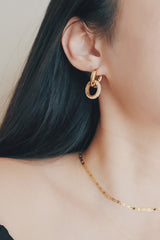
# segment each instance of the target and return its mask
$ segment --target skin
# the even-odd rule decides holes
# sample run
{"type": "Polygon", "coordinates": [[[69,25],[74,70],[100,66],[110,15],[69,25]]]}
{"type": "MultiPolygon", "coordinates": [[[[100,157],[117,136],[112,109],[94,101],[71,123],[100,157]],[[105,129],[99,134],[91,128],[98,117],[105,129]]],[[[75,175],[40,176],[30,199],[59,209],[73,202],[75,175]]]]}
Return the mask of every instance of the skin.
{"type": "MultiPolygon", "coordinates": [[[[159,145],[160,139],[160,70],[159,66],[160,38],[160,0],[122,0],[121,5],[121,15],[119,19],[115,40],[112,46],[107,45],[106,37],[100,38],[93,34],[87,32],[80,22],[71,25],[64,33],[62,37],[62,43],[65,54],[72,65],[81,70],[91,72],[98,68],[98,75],[104,75],[101,82],[102,90],[99,98],[101,117],[96,134],[88,149],[83,153],[89,169],[100,184],[108,193],[127,204],[139,207],[160,207],[159,201],[160,197],[159,185],[160,179],[160,149],[159,145]]],[[[0,159],[0,186],[1,190],[0,213],[1,223],[6,225],[15,240],[40,239],[63,239],[126,239],[160,239],[159,223],[159,212],[141,212],[130,210],[106,199],[91,180],[81,165],[77,153],[66,155],[58,158],[35,161],[29,161],[6,159],[0,159]]],[[[66,27],[76,19],[72,17],[66,27]]]]}

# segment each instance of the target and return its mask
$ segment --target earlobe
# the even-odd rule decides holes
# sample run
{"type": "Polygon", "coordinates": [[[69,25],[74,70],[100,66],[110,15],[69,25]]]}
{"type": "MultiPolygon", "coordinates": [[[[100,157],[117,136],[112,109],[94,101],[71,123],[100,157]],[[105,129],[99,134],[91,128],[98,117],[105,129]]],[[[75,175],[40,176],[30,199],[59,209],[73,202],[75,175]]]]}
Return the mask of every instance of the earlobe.
{"type": "Polygon", "coordinates": [[[100,63],[100,53],[97,48],[96,50],[95,44],[96,40],[94,35],[93,34],[89,34],[86,29],[84,24],[76,17],[70,19],[65,28],[61,40],[63,49],[68,59],[74,67],[75,67],[80,70],[90,72],[99,67],[100,63]]]}

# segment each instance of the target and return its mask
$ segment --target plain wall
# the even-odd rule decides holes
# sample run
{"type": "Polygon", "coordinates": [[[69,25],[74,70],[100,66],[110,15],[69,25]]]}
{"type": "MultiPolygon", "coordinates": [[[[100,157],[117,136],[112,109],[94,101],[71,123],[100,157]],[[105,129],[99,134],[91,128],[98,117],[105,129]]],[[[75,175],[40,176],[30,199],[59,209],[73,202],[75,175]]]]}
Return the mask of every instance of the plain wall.
{"type": "Polygon", "coordinates": [[[49,2],[49,0],[13,0],[15,1],[7,0],[4,1],[0,0],[0,62],[0,123],[3,118],[9,102],[13,93],[13,90],[22,70],[32,44],[35,38],[49,2]]]}

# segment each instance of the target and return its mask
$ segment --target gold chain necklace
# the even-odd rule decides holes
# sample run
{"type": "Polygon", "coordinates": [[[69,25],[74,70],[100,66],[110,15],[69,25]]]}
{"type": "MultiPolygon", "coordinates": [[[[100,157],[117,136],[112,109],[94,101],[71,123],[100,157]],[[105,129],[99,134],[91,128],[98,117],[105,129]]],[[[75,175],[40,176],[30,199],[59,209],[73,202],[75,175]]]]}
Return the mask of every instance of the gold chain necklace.
{"type": "Polygon", "coordinates": [[[99,189],[106,197],[114,202],[115,202],[123,206],[133,210],[142,211],[152,212],[153,211],[160,211],[160,207],[158,208],[143,208],[139,207],[131,206],[119,200],[118,200],[113,197],[112,197],[108,194],[106,192],[99,184],[94,177],[87,167],[85,162],[82,156],[82,152],[79,152],[79,156],[80,162],[81,162],[83,167],[84,167],[86,171],[89,175],[94,183],[96,184],[99,189]]]}

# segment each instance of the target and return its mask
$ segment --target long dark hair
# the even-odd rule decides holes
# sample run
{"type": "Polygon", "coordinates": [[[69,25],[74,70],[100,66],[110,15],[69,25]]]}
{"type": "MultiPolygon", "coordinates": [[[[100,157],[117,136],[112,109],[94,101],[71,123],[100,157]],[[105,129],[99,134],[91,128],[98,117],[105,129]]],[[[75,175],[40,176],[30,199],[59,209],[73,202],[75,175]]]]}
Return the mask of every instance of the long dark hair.
{"type": "Polygon", "coordinates": [[[20,78],[15,87],[14,93],[12,97],[1,126],[0,131],[0,157],[30,159],[47,158],[74,152],[83,151],[87,148],[96,132],[97,125],[100,119],[100,112],[98,99],[92,100],[88,99],[85,95],[85,86],[89,80],[89,74],[78,70],[71,65],[64,52],[61,43],[61,39],[63,31],[69,19],[76,16],[89,27],[92,31],[96,31],[97,34],[106,34],[108,42],[112,44],[114,38],[118,5],[119,0],[51,0],[47,9],[39,30],[28,56],[26,63],[20,78]]]}

